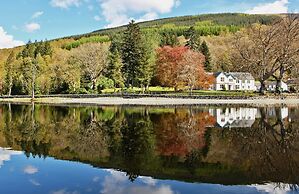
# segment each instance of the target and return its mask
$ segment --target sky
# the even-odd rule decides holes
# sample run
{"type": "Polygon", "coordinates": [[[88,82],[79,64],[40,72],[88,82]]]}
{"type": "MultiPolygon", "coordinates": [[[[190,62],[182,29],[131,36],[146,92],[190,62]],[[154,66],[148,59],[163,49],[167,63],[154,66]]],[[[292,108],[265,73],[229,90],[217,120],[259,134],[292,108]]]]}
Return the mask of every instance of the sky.
{"type": "Polygon", "coordinates": [[[288,13],[299,12],[299,0],[0,0],[0,48],[10,48],[24,44],[30,40],[38,40],[51,39],[86,33],[99,29],[113,27],[126,24],[132,19],[138,21],[142,21],[175,16],[203,14],[204,13],[216,13],[233,12],[255,14],[288,13]]]}

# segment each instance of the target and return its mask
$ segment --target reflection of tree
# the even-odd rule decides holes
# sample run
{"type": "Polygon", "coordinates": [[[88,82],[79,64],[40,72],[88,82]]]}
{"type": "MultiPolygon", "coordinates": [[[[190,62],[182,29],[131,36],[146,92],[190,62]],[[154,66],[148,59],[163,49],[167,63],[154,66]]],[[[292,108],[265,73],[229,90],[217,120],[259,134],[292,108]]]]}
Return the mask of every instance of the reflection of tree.
{"type": "Polygon", "coordinates": [[[299,152],[298,147],[299,134],[298,127],[298,119],[296,122],[283,119],[281,113],[281,108],[275,108],[275,116],[267,116],[268,108],[260,108],[261,118],[257,119],[252,128],[241,128],[223,129],[220,135],[222,137],[219,140],[224,150],[232,155],[221,156],[221,157],[214,156],[220,162],[226,160],[232,165],[247,169],[250,176],[254,179],[264,180],[268,178],[272,181],[282,181],[293,183],[298,183],[299,181],[297,177],[299,166],[298,156],[299,152]],[[224,157],[231,157],[230,159],[224,157]]]}
{"type": "Polygon", "coordinates": [[[36,115],[34,103],[31,107],[27,106],[28,107],[22,107],[20,110],[15,110],[11,108],[11,105],[8,105],[8,109],[6,111],[5,128],[4,133],[7,138],[8,146],[12,147],[16,144],[19,145],[28,157],[32,154],[34,156],[38,155],[39,157],[43,156],[46,157],[49,153],[49,151],[51,144],[47,135],[46,128],[41,124],[36,122],[36,115]],[[15,111],[20,111],[16,113],[15,111]]]}
{"type": "Polygon", "coordinates": [[[158,151],[161,155],[168,156],[175,155],[173,156],[185,157],[195,150],[200,150],[205,147],[205,139],[206,127],[215,123],[215,119],[206,112],[199,112],[193,109],[178,109],[175,114],[171,113],[167,113],[160,116],[155,123],[155,128],[157,135],[157,145],[158,151]]]}
{"type": "Polygon", "coordinates": [[[143,169],[147,168],[147,166],[153,159],[154,154],[155,142],[153,134],[153,126],[148,114],[146,110],[143,114],[138,114],[134,113],[132,114],[126,115],[125,124],[121,127],[122,136],[122,140],[121,145],[122,156],[127,174],[132,182],[136,179],[143,169]]]}

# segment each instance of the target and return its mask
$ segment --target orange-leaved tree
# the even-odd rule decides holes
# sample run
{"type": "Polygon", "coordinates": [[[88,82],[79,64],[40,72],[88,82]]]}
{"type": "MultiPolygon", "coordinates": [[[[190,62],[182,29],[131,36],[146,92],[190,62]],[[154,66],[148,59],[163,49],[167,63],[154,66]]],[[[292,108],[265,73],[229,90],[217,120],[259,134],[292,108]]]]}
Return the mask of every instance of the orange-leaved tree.
{"type": "Polygon", "coordinates": [[[184,83],[185,86],[187,86],[191,94],[194,88],[207,89],[210,87],[214,80],[214,76],[210,75],[207,74],[204,69],[205,57],[204,55],[198,52],[191,50],[187,50],[184,54],[182,60],[180,61],[180,65],[179,78],[180,82],[184,83]]]}
{"type": "Polygon", "coordinates": [[[180,85],[181,86],[182,83],[178,80],[180,72],[180,62],[182,61],[184,54],[189,49],[186,47],[175,47],[165,46],[163,47],[158,49],[157,52],[157,57],[158,55],[157,62],[157,78],[160,83],[162,86],[173,87],[174,87],[176,91],[180,85]]]}
{"type": "Polygon", "coordinates": [[[157,77],[159,81],[162,86],[174,87],[176,91],[180,87],[185,87],[187,86],[191,93],[195,87],[201,89],[205,89],[210,87],[214,80],[214,77],[207,74],[204,69],[204,65],[205,59],[204,55],[198,52],[192,50],[187,47],[172,47],[166,46],[158,49],[157,72],[157,77]]]}

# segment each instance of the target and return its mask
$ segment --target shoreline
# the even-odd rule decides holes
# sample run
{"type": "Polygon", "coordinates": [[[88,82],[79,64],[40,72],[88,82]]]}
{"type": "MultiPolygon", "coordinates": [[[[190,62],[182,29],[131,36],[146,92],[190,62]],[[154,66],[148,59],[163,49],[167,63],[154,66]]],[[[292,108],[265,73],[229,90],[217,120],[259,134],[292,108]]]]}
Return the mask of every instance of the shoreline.
{"type": "MultiPolygon", "coordinates": [[[[151,97],[130,98],[114,97],[106,97],[84,98],[74,98],[52,97],[45,97],[41,98],[36,98],[33,103],[40,104],[54,104],[61,105],[65,104],[74,105],[78,104],[81,105],[91,105],[114,106],[126,105],[137,106],[162,106],[193,105],[253,105],[279,105],[283,104],[288,105],[299,105],[299,98],[286,98],[280,99],[278,98],[268,97],[241,99],[214,99],[216,98],[207,99],[180,98],[151,97]]],[[[1,98],[0,103],[14,103],[19,104],[26,103],[24,104],[32,103],[31,98],[1,98]]]]}

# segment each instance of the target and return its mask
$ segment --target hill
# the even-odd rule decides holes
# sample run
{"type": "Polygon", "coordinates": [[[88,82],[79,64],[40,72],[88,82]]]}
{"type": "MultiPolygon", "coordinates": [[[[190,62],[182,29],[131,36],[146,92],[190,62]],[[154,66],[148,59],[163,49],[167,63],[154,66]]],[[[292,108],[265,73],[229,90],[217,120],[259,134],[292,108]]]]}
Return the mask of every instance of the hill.
{"type": "MultiPolygon", "coordinates": [[[[168,28],[172,28],[173,31],[178,31],[178,29],[187,28],[191,26],[195,26],[203,28],[204,27],[217,28],[234,28],[235,30],[255,23],[259,23],[268,25],[280,17],[280,15],[254,15],[239,13],[222,13],[218,14],[206,14],[185,16],[181,16],[168,18],[158,19],[150,21],[140,22],[138,23],[140,27],[144,30],[155,29],[168,28]]],[[[73,38],[77,39],[79,38],[86,37],[94,35],[108,35],[122,31],[126,28],[127,25],[119,26],[119,27],[104,29],[97,30],[89,33],[67,37],[65,38],[73,38]]]]}

